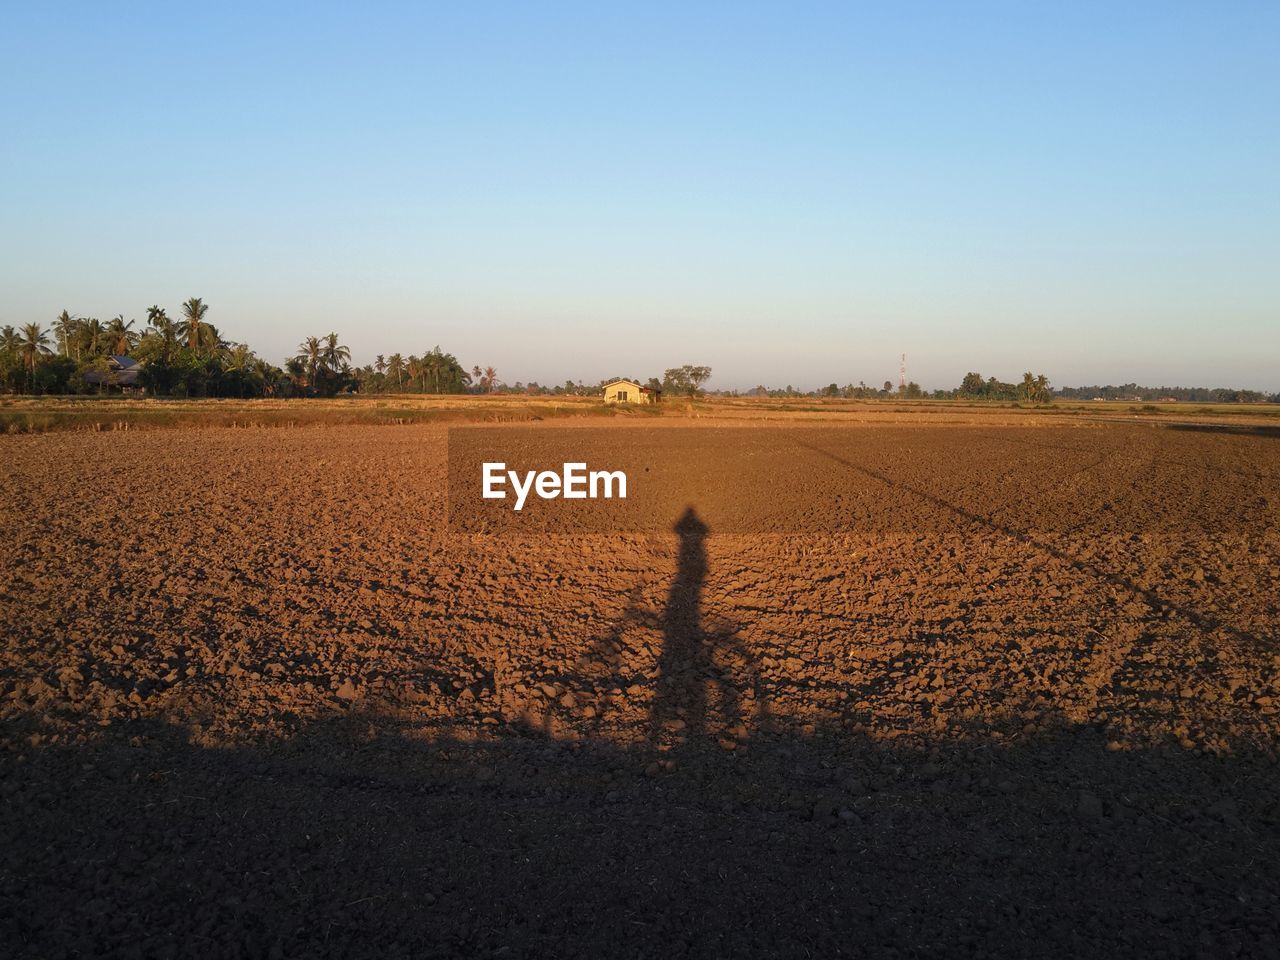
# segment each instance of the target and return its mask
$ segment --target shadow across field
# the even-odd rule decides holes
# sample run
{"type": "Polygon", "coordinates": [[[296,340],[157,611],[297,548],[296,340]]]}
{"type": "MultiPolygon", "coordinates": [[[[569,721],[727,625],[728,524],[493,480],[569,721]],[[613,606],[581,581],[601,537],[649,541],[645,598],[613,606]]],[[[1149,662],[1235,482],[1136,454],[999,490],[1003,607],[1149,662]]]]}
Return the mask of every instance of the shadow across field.
{"type": "Polygon", "coordinates": [[[1158,955],[1263,956],[1280,949],[1276,769],[1260,757],[1217,758],[1158,752],[1107,752],[1094,730],[1082,729],[1007,748],[988,742],[937,745],[932,752],[903,751],[865,737],[820,730],[811,737],[763,736],[734,752],[692,737],[671,767],[653,775],[650,750],[525,736],[479,740],[402,738],[366,715],[312,726],[292,740],[258,748],[212,750],[189,746],[179,730],[153,724],[126,725],[93,746],[30,749],[3,761],[5,863],[0,878],[0,935],[15,955],[452,956],[561,956],[1158,955]]]}

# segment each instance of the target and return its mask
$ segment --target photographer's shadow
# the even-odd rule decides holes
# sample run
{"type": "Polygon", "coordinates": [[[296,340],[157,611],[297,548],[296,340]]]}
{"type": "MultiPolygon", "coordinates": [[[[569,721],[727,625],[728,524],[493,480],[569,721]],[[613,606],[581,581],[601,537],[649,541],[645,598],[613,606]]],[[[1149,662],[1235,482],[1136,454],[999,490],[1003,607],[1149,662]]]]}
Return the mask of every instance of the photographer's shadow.
{"type": "Polygon", "coordinates": [[[660,621],[663,642],[657,660],[658,675],[650,715],[650,738],[652,743],[668,745],[689,742],[704,736],[716,736],[727,744],[746,738],[764,714],[756,661],[739,638],[739,626],[731,623],[707,622],[703,610],[703,592],[708,570],[706,539],[710,530],[691,506],[673,527],[679,538],[677,568],[660,621]]]}

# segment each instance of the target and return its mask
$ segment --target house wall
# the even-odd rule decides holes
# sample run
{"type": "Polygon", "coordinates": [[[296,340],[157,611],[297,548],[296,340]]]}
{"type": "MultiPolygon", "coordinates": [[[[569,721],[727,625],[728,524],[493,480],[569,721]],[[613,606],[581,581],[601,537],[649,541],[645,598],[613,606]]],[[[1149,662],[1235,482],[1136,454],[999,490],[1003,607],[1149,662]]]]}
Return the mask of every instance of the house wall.
{"type": "Polygon", "coordinates": [[[650,395],[641,392],[640,384],[626,381],[622,381],[608,385],[605,390],[604,395],[605,401],[611,403],[623,402],[644,404],[650,402],[650,395]],[[626,392],[626,400],[620,400],[619,392],[626,392]]]}

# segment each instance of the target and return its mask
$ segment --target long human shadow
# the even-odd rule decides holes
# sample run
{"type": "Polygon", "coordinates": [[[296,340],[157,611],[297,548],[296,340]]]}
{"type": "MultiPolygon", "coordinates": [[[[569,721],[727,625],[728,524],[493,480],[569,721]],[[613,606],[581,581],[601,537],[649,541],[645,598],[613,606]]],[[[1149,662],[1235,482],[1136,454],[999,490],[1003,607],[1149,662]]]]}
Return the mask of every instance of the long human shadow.
{"type": "Polygon", "coordinates": [[[672,736],[679,742],[712,733],[746,732],[746,724],[758,718],[748,715],[742,692],[748,686],[752,691],[752,703],[758,705],[758,677],[754,659],[738,639],[736,626],[711,629],[704,623],[703,590],[708,571],[706,540],[710,530],[690,506],[672,528],[679,538],[677,569],[661,618],[662,646],[657,659],[658,677],[650,716],[651,740],[656,743],[672,736]]]}
{"type": "Polygon", "coordinates": [[[706,542],[711,531],[691,505],[671,527],[679,539],[674,575],[661,610],[644,602],[647,584],[642,581],[631,588],[622,614],[595,640],[593,654],[575,678],[594,684],[618,687],[649,686],[652,696],[648,712],[647,741],[663,750],[707,738],[740,739],[768,725],[771,713],[762,686],[756,657],[741,638],[742,624],[706,614],[703,596],[709,572],[706,542]],[[648,669],[619,669],[620,656],[632,631],[660,635],[652,669],[657,679],[648,680],[648,669]]]}

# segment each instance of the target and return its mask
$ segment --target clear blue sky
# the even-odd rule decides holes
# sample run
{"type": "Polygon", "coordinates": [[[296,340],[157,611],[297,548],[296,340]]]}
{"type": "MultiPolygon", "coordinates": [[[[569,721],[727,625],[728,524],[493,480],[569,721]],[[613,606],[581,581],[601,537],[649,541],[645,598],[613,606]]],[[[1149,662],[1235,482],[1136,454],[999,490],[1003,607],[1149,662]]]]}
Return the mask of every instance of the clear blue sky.
{"type": "Polygon", "coordinates": [[[954,386],[968,369],[1008,378],[1043,369],[1056,384],[1136,380],[1280,389],[1280,3],[1153,3],[615,4],[6,4],[0,26],[0,323],[49,322],[64,307],[78,315],[145,317],[145,307],[202,295],[222,333],[279,363],[306,334],[338,330],[358,361],[441,345],[467,364],[494,364],[506,381],[648,375],[685,362],[711,364],[716,387],[896,380],[899,352],[925,386],[954,386]]]}

